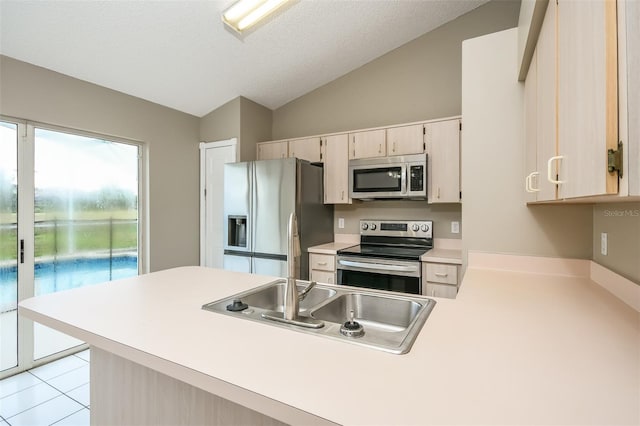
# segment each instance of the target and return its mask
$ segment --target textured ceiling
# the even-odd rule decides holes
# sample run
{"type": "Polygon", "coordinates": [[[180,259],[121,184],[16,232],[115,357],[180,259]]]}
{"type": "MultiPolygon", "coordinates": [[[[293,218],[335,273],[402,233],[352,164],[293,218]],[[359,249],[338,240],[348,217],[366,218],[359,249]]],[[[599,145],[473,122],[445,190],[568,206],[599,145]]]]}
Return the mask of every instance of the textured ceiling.
{"type": "Polygon", "coordinates": [[[0,0],[0,53],[27,62],[201,117],[237,96],[244,96],[272,109],[284,104],[483,4],[485,0],[298,0],[244,37],[239,37],[223,27],[219,14],[234,1],[120,1],[0,0]]]}

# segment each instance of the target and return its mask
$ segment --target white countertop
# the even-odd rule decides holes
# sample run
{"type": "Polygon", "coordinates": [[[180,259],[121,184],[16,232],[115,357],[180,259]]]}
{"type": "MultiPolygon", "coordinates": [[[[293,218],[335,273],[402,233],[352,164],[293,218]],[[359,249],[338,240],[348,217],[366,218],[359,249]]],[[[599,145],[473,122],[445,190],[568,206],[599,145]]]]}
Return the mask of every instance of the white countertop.
{"type": "Polygon", "coordinates": [[[350,242],[332,242],[324,244],[310,247],[308,249],[309,253],[324,254],[328,254],[335,255],[339,249],[340,250],[360,244],[358,242],[354,243],[350,242]]]}
{"type": "Polygon", "coordinates": [[[640,424],[640,314],[588,279],[468,268],[458,299],[440,299],[408,355],[396,355],[201,310],[200,305],[267,282],[273,278],[198,267],[184,267],[30,299],[20,303],[20,313],[106,350],[203,388],[260,411],[261,401],[281,401],[281,413],[266,413],[290,423],[308,423],[301,411],[340,424],[393,425],[416,424],[640,424]]]}
{"type": "Polygon", "coordinates": [[[423,262],[433,262],[455,264],[462,264],[462,250],[435,248],[430,250],[426,254],[422,255],[420,260],[423,262]]]}

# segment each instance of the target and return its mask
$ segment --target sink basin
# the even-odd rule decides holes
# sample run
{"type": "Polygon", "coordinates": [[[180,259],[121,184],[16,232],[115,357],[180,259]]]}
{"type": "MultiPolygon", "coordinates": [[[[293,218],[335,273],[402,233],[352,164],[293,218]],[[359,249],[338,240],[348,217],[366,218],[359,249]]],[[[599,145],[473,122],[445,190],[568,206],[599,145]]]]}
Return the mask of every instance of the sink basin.
{"type": "MultiPolygon", "coordinates": [[[[216,313],[306,333],[376,349],[396,354],[407,353],[410,349],[436,302],[428,297],[337,285],[319,284],[312,288],[300,303],[300,313],[297,321],[283,321],[272,313],[284,311],[285,281],[277,280],[260,287],[243,292],[203,305],[203,309],[216,313]],[[349,320],[351,311],[354,313],[354,320],[362,326],[363,332],[345,334],[343,324],[349,320]],[[305,327],[303,323],[319,319],[322,323],[316,328],[305,327]],[[227,306],[239,306],[241,310],[229,311],[227,306]]],[[[308,281],[297,280],[299,293],[310,284],[308,281]]]]}
{"type": "Polygon", "coordinates": [[[357,293],[348,293],[340,296],[318,309],[311,312],[312,317],[318,319],[335,323],[344,323],[350,319],[350,312],[354,311],[354,319],[366,328],[373,327],[382,331],[396,332],[406,330],[412,323],[420,311],[422,305],[414,301],[408,300],[400,300],[395,298],[378,295],[357,293]]]}
{"type": "MultiPolygon", "coordinates": [[[[285,282],[276,282],[275,284],[265,287],[258,291],[248,294],[240,299],[251,307],[255,307],[271,311],[284,312],[285,282]]],[[[322,302],[335,295],[337,291],[326,288],[313,287],[303,300],[299,304],[300,312],[305,312],[311,307],[316,306],[322,302]]],[[[302,292],[307,285],[298,285],[298,293],[302,292]]]]}

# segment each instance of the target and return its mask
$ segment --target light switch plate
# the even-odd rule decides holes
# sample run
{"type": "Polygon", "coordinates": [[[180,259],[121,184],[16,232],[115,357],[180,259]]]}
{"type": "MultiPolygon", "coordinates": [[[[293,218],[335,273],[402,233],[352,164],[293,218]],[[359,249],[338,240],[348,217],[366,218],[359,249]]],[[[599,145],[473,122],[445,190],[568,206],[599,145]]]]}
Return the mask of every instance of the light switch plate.
{"type": "Polygon", "coordinates": [[[460,231],[459,226],[459,222],[457,221],[452,221],[451,224],[451,233],[458,234],[460,231]]]}
{"type": "Polygon", "coordinates": [[[345,225],[344,220],[344,218],[338,218],[338,228],[340,229],[344,229],[345,225]]]}
{"type": "Polygon", "coordinates": [[[608,237],[607,233],[601,233],[601,254],[606,256],[608,252],[608,237]]]}

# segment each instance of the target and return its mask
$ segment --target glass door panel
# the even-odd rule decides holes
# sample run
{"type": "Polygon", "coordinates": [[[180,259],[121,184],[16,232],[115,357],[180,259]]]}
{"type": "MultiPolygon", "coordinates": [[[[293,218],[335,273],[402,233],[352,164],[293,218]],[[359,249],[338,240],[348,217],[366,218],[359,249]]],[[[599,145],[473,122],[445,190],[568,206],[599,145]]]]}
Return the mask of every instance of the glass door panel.
{"type": "Polygon", "coordinates": [[[17,199],[17,162],[18,126],[12,123],[0,122],[0,371],[16,367],[18,363],[18,329],[17,325],[18,279],[17,199]]]}
{"type": "MultiPolygon", "coordinates": [[[[138,271],[138,150],[137,146],[36,128],[34,144],[35,234],[34,248],[35,254],[35,285],[34,292],[36,296],[137,275],[138,271]]],[[[83,343],[39,324],[34,324],[34,359],[38,359],[83,343]]]]}

